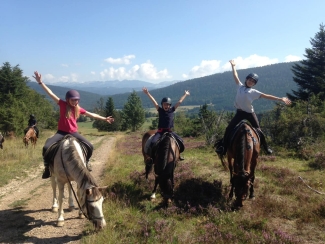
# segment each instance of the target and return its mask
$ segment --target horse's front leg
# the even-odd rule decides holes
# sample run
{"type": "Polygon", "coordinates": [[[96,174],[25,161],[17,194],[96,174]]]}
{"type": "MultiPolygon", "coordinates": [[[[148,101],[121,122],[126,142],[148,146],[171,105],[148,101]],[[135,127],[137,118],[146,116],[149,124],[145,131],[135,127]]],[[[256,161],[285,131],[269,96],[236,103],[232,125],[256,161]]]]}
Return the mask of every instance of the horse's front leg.
{"type": "Polygon", "coordinates": [[[231,200],[233,197],[234,193],[234,189],[233,178],[231,174],[230,182],[231,188],[229,193],[228,200],[231,200]]]}
{"type": "Polygon", "coordinates": [[[57,186],[55,177],[53,176],[51,176],[51,183],[53,195],[53,199],[52,212],[56,212],[54,213],[58,212],[58,204],[56,192],[56,186],[57,186]]]}
{"type": "Polygon", "coordinates": [[[59,192],[58,199],[59,206],[58,213],[58,220],[57,225],[58,227],[62,227],[64,224],[64,218],[63,201],[64,185],[64,183],[58,182],[57,183],[59,192]]]}
{"type": "Polygon", "coordinates": [[[159,180],[159,176],[156,175],[155,178],[155,183],[154,188],[152,192],[152,194],[150,198],[152,199],[156,199],[156,191],[158,184],[159,180]]]}
{"type": "MultiPolygon", "coordinates": [[[[82,193],[80,189],[77,190],[77,195],[80,206],[81,207],[82,207],[82,200],[81,202],[82,197],[82,193]]],[[[79,207],[79,211],[78,215],[80,219],[85,218],[85,216],[81,208],[80,209],[79,207]]],[[[86,202],[86,199],[85,200],[86,202]]]]}
{"type": "Polygon", "coordinates": [[[254,191],[254,185],[255,175],[253,175],[250,182],[250,188],[249,192],[250,190],[249,199],[254,199],[255,198],[254,191]]]}
{"type": "Polygon", "coordinates": [[[73,190],[71,187],[71,181],[70,183],[68,182],[68,190],[69,200],[68,198],[69,206],[69,211],[73,211],[75,208],[73,198],[74,197],[73,194],[72,190],[73,190]]]}

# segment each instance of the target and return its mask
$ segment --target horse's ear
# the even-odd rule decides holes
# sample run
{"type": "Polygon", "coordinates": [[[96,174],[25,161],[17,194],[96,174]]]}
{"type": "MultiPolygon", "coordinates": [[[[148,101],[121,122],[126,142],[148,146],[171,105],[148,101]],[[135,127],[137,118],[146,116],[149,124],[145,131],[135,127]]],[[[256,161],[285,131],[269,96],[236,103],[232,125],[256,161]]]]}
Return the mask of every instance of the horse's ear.
{"type": "Polygon", "coordinates": [[[105,193],[108,187],[109,186],[105,186],[103,187],[98,187],[98,189],[102,194],[105,193]]]}

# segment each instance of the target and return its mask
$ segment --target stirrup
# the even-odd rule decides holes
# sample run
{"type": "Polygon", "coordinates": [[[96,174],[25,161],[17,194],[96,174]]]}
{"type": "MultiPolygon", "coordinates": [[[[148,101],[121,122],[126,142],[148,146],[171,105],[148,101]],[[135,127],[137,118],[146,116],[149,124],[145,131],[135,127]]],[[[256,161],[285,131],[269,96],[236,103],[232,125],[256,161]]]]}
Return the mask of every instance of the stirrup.
{"type": "Polygon", "coordinates": [[[221,146],[219,147],[214,151],[218,154],[224,154],[225,149],[223,148],[225,147],[221,146]]]}

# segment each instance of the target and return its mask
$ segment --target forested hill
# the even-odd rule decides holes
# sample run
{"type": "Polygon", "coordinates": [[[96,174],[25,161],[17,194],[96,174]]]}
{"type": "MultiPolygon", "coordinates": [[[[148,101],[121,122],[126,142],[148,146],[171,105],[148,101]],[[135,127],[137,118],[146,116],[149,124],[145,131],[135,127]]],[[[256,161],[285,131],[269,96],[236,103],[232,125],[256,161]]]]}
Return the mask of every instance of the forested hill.
{"type": "MultiPolygon", "coordinates": [[[[216,110],[233,110],[234,98],[236,94],[236,85],[231,71],[220,73],[200,78],[193,79],[177,83],[170,86],[150,91],[152,95],[160,105],[161,99],[166,96],[170,97],[175,104],[187,89],[190,91],[190,96],[186,97],[182,105],[202,105],[205,103],[214,105],[216,110]]],[[[293,80],[293,75],[291,69],[294,62],[290,62],[284,63],[262,66],[264,67],[251,68],[237,71],[239,77],[242,82],[244,82],[247,75],[252,72],[259,74],[259,81],[255,87],[258,90],[264,93],[281,97],[297,89],[296,83],[293,80]]],[[[254,108],[260,112],[272,109],[274,106],[274,102],[266,99],[261,99],[253,102],[254,108]]],[[[111,96],[116,108],[122,108],[130,93],[111,96]]],[[[148,97],[143,92],[137,92],[141,99],[144,107],[147,108],[153,107],[152,103],[148,97]]]]}
{"type": "MultiPolygon", "coordinates": [[[[173,103],[176,103],[183,94],[185,90],[189,90],[191,95],[185,99],[182,105],[202,105],[205,103],[214,105],[216,110],[221,110],[223,109],[232,111],[234,109],[233,105],[236,92],[236,88],[232,73],[231,71],[220,73],[204,77],[188,80],[171,85],[160,89],[150,90],[150,92],[159,104],[162,98],[167,96],[171,98],[173,103]]],[[[282,97],[289,93],[297,89],[296,83],[293,81],[291,68],[294,62],[282,63],[253,68],[238,70],[238,76],[243,83],[247,74],[253,72],[259,74],[259,81],[255,88],[264,93],[282,97]]],[[[81,106],[88,110],[93,110],[100,98],[103,97],[105,104],[108,97],[89,92],[84,92],[79,90],[81,97],[81,106]]],[[[254,108],[259,112],[269,110],[274,107],[274,102],[264,99],[254,101],[254,108]]],[[[114,102],[115,108],[120,109],[124,106],[130,93],[111,95],[114,102]]],[[[49,86],[51,90],[61,98],[65,98],[65,92],[71,88],[53,86],[49,86]]],[[[145,108],[151,108],[153,105],[149,98],[142,92],[137,92],[138,96],[140,97],[145,108]]],[[[46,94],[34,81],[27,84],[33,89],[42,94],[46,94]]],[[[78,86],[71,89],[78,89],[78,86]]]]}

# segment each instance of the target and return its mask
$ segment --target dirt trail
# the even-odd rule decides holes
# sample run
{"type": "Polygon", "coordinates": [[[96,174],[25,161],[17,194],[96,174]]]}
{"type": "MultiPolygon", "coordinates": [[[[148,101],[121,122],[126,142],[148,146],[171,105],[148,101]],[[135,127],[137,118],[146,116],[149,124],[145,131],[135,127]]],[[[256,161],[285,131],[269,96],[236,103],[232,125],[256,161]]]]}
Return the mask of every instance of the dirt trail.
{"type": "MultiPolygon", "coordinates": [[[[78,205],[74,200],[76,211],[68,212],[68,205],[67,198],[64,199],[65,223],[64,227],[56,227],[57,213],[51,213],[52,199],[52,191],[50,179],[41,179],[43,168],[41,164],[36,170],[23,179],[15,179],[5,186],[0,188],[0,243],[79,243],[81,238],[84,227],[88,220],[78,218],[78,205]],[[15,207],[19,204],[24,207],[15,207]]],[[[115,138],[108,136],[95,139],[92,143],[102,141],[101,146],[94,151],[91,161],[93,168],[92,174],[101,186],[101,179],[105,164],[114,144],[115,138]]],[[[68,196],[67,191],[65,191],[65,196],[68,196]]]]}

